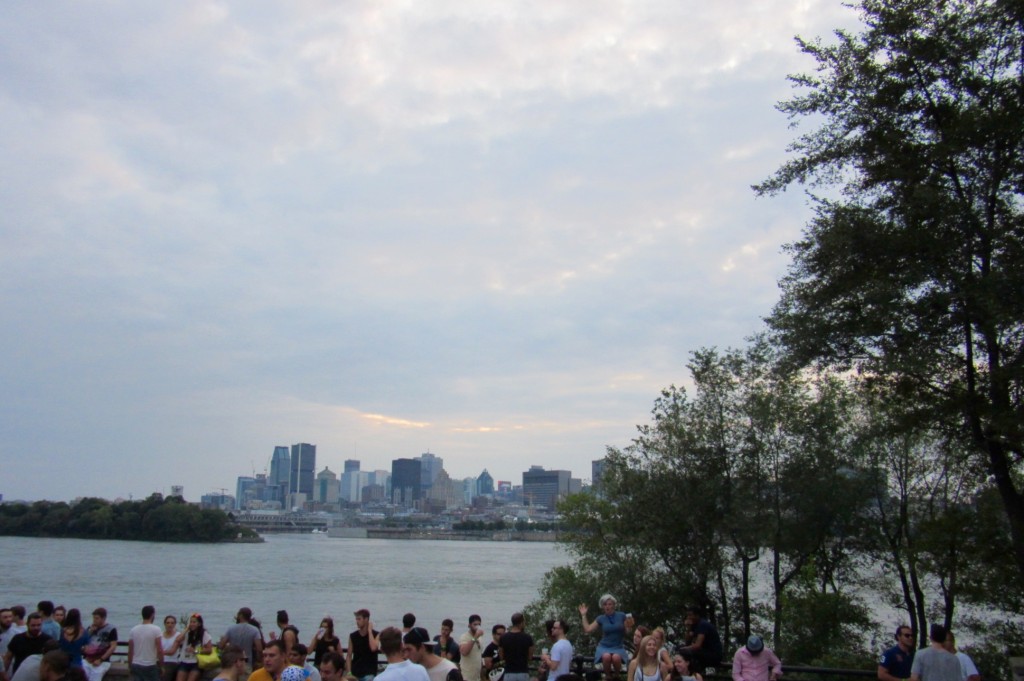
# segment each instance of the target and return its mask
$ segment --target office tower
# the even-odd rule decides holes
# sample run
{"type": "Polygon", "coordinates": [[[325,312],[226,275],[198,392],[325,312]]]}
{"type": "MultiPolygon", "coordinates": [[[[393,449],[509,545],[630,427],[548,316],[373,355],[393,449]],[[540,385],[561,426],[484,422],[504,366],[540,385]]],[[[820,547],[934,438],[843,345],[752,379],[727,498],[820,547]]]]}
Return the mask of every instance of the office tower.
{"type": "Polygon", "coordinates": [[[349,459],[344,462],[344,466],[343,473],[346,473],[360,470],[360,460],[355,460],[349,459]]]}
{"type": "Polygon", "coordinates": [[[287,488],[289,478],[290,466],[290,459],[289,448],[286,446],[275,446],[271,459],[268,480],[268,485],[280,485],[287,488]]]}
{"type": "Polygon", "coordinates": [[[421,497],[421,476],[422,468],[420,459],[410,459],[403,458],[393,460],[391,476],[392,484],[391,498],[393,503],[412,508],[421,497]]]}
{"type": "Polygon", "coordinates": [[[290,461],[290,472],[287,489],[289,494],[305,494],[307,499],[313,499],[316,458],[316,446],[308,443],[299,443],[291,446],[290,461]]]}
{"type": "Polygon", "coordinates": [[[315,501],[322,504],[336,504],[339,499],[339,482],[336,474],[326,467],[316,477],[316,492],[314,496],[315,501]]]}
{"type": "Polygon", "coordinates": [[[493,495],[495,490],[494,485],[494,480],[485,467],[482,473],[478,476],[476,490],[477,495],[493,495]]]}
{"type": "Polygon", "coordinates": [[[550,511],[554,511],[558,500],[564,497],[570,492],[571,471],[559,470],[546,471],[542,466],[532,466],[529,470],[523,473],[523,497],[525,502],[534,507],[544,508],[550,511]]]}
{"type": "Polygon", "coordinates": [[[421,455],[419,458],[421,465],[421,478],[420,483],[421,491],[425,492],[431,488],[438,475],[443,469],[443,459],[431,453],[428,452],[421,455]]]}
{"type": "Polygon", "coordinates": [[[606,459],[602,458],[597,460],[592,460],[592,471],[591,486],[594,492],[600,494],[601,490],[601,481],[604,471],[606,463],[606,459]]]}

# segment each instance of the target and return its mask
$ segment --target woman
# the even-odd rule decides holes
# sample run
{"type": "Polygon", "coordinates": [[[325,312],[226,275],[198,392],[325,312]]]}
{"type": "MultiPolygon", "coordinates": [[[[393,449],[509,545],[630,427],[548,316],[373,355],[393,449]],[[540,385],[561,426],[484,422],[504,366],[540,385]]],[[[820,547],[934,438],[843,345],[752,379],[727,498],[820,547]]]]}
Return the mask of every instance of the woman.
{"type": "Polygon", "coordinates": [[[63,627],[63,622],[66,615],[66,609],[64,605],[59,605],[54,608],[52,616],[53,621],[57,623],[59,626],[63,627]]]}
{"type": "Polygon", "coordinates": [[[338,652],[341,648],[341,643],[339,638],[335,635],[333,618],[328,616],[323,618],[318,631],[314,636],[307,648],[314,651],[314,665],[319,669],[322,660],[324,655],[329,652],[338,652]]]}
{"type": "Polygon", "coordinates": [[[643,625],[635,625],[634,632],[631,641],[627,641],[625,647],[631,658],[635,656],[640,647],[643,638],[652,634],[651,630],[647,627],[643,625]]]}
{"type": "Polygon", "coordinates": [[[676,654],[673,658],[673,668],[669,677],[670,681],[703,681],[702,675],[698,673],[691,674],[690,669],[690,664],[692,661],[692,654],[687,652],[676,654]]]}
{"type": "Polygon", "coordinates": [[[672,656],[666,642],[666,631],[661,627],[656,627],[650,634],[656,639],[659,648],[658,653],[659,659],[662,669],[663,676],[668,677],[673,667],[672,656]]]}
{"type": "Polygon", "coordinates": [[[204,628],[202,615],[195,613],[190,617],[187,631],[178,634],[178,639],[184,646],[180,656],[180,660],[176,676],[176,681],[198,681],[201,671],[198,666],[197,653],[208,654],[212,651],[212,637],[204,628]]]}
{"type": "Polygon", "coordinates": [[[602,664],[606,680],[621,671],[623,662],[629,660],[629,656],[624,647],[624,641],[627,631],[633,628],[633,620],[624,613],[616,610],[617,601],[611,594],[605,594],[599,599],[599,604],[603,611],[593,622],[588,622],[587,617],[588,607],[584,604],[580,604],[579,611],[581,615],[583,629],[588,633],[592,633],[600,627],[602,636],[596,650],[594,664],[602,664]]]}
{"type": "Polygon", "coordinates": [[[166,615],[163,621],[164,629],[161,635],[161,647],[163,651],[164,661],[162,679],[166,681],[175,681],[180,657],[180,650],[182,641],[177,630],[177,618],[172,615],[166,615]]]}
{"type": "Polygon", "coordinates": [[[636,658],[630,662],[627,674],[627,681],[663,681],[663,675],[658,653],[659,648],[657,640],[654,636],[644,636],[638,648],[636,658]]]}
{"type": "Polygon", "coordinates": [[[90,640],[90,635],[88,631],[82,624],[80,612],[77,608],[71,608],[66,614],[64,618],[61,637],[58,642],[59,648],[69,656],[72,665],[84,668],[83,653],[90,640]]]}

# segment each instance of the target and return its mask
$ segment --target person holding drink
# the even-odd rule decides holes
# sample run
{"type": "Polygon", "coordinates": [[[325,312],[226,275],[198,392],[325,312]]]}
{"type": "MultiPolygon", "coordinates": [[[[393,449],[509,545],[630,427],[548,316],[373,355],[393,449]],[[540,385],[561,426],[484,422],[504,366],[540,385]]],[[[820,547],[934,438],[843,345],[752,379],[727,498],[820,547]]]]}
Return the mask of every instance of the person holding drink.
{"type": "Polygon", "coordinates": [[[582,621],[583,630],[588,633],[593,633],[600,627],[602,637],[598,644],[595,654],[594,665],[600,664],[604,672],[604,678],[609,681],[621,671],[623,663],[629,661],[629,656],[624,646],[625,634],[634,627],[633,616],[616,609],[617,601],[611,594],[605,594],[598,600],[603,613],[589,623],[587,618],[588,608],[586,604],[579,604],[579,610],[582,621]]]}

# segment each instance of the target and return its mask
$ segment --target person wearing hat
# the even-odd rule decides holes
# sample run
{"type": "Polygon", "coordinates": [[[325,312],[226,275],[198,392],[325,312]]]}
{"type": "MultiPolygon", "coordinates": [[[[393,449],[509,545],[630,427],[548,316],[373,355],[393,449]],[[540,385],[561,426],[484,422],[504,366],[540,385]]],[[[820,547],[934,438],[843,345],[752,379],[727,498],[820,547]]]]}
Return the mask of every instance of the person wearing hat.
{"type": "Polygon", "coordinates": [[[436,652],[437,641],[431,640],[426,628],[420,627],[413,627],[403,638],[405,652],[410,661],[420,665],[426,669],[430,681],[456,681],[456,674],[458,681],[461,681],[461,674],[457,665],[449,659],[439,656],[436,652]]]}
{"type": "Polygon", "coordinates": [[[746,645],[738,649],[733,657],[732,674],[733,681],[776,681],[782,674],[781,662],[773,651],[765,647],[763,640],[760,636],[752,635],[748,639],[746,645]]]}

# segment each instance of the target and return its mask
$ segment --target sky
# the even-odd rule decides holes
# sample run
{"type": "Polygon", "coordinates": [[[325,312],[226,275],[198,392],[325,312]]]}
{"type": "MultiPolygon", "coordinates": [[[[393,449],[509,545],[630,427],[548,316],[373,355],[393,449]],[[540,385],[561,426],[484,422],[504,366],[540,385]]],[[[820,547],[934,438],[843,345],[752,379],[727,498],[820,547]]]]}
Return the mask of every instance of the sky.
{"type": "Polygon", "coordinates": [[[181,484],[189,501],[223,488],[234,493],[236,477],[265,470],[275,445],[317,444],[317,470],[358,458],[364,470],[389,469],[391,460],[432,451],[454,479],[488,472],[516,484],[532,464],[590,479],[591,461],[630,443],[663,387],[688,384],[688,356],[700,347],[738,347],[763,328],[788,262],[781,246],[798,238],[810,212],[800,187],[773,198],[757,197],[750,188],[780,166],[796,133],[773,105],[794,93],[786,75],[814,70],[793,37],[829,39],[836,27],[856,27],[857,16],[837,0],[632,0],[179,1],[113,0],[34,2],[15,0],[0,15],[0,297],[3,404],[0,410],[0,493],[7,499],[137,498],[181,484]]]}

